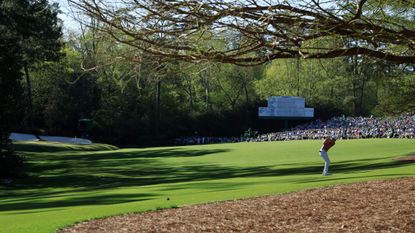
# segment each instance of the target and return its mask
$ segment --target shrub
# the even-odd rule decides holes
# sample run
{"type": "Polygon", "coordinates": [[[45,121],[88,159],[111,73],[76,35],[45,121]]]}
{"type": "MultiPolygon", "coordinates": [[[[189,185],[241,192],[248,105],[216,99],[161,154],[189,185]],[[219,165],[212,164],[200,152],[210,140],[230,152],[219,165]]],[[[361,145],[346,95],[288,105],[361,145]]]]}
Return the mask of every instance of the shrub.
{"type": "Polygon", "coordinates": [[[18,178],[24,176],[24,158],[16,154],[12,146],[11,140],[7,139],[2,144],[0,155],[0,177],[1,179],[5,179],[18,178]]]}

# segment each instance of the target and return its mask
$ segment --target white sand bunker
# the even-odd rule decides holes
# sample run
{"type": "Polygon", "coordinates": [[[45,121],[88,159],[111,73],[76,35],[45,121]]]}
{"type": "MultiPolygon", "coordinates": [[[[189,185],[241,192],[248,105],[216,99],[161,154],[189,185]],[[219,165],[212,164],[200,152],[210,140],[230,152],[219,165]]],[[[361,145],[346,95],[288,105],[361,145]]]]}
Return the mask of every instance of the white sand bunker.
{"type": "Polygon", "coordinates": [[[29,134],[15,133],[11,133],[10,137],[9,138],[14,141],[44,141],[57,142],[75,144],[88,145],[93,143],[90,140],[82,138],[78,138],[74,137],[75,138],[70,137],[52,136],[42,136],[36,137],[35,135],[29,134]]]}

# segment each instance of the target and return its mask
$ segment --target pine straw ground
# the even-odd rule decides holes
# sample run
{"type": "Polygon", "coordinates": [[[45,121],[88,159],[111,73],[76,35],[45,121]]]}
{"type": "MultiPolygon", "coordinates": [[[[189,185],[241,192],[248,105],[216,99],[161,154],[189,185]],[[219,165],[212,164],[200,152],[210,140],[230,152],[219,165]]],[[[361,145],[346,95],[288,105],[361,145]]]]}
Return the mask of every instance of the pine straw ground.
{"type": "Polygon", "coordinates": [[[114,233],[123,232],[179,232],[183,233],[192,232],[304,232],[415,232],[415,178],[399,178],[382,181],[374,181],[329,187],[273,196],[262,197],[200,205],[136,214],[131,214],[83,222],[61,231],[61,233],[86,232],[90,233],[95,232],[103,233],[108,232],[114,233]]]}

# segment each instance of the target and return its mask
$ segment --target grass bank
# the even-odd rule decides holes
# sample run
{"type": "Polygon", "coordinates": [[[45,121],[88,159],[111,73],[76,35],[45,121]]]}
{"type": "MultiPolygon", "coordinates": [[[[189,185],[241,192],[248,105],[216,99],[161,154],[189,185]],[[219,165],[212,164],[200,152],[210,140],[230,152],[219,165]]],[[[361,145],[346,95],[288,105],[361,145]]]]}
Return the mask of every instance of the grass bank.
{"type": "Polygon", "coordinates": [[[323,162],[318,153],[321,141],[298,141],[224,144],[140,149],[119,149],[105,145],[92,147],[87,146],[72,148],[57,144],[50,146],[45,144],[43,149],[19,147],[20,153],[26,157],[28,177],[5,186],[0,186],[0,232],[25,232],[36,233],[53,232],[63,226],[84,220],[130,212],[145,211],[201,203],[296,191],[311,188],[366,180],[415,175],[415,164],[397,164],[393,158],[415,153],[415,141],[400,139],[368,139],[360,140],[338,141],[336,145],[329,153],[332,163],[331,171],[333,176],[325,177],[321,176],[323,162]]]}

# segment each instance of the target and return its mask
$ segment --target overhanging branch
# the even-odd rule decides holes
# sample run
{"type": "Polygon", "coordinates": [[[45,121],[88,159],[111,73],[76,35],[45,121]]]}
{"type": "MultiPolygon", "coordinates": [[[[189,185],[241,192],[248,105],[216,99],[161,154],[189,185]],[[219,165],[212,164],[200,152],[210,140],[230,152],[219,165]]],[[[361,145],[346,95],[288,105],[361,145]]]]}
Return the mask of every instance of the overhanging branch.
{"type": "Polygon", "coordinates": [[[375,10],[366,0],[358,0],[352,5],[342,5],[337,1],[277,1],[248,1],[204,0],[200,1],[168,0],[123,0],[124,4],[101,0],[69,0],[81,11],[102,22],[105,26],[98,29],[107,33],[119,42],[166,60],[181,60],[195,62],[214,61],[244,65],[254,65],[281,58],[330,58],[357,55],[368,56],[400,64],[415,64],[415,29],[410,15],[415,15],[415,10],[410,4],[404,9],[408,18],[403,15],[397,20],[393,20],[393,13],[387,2],[382,5],[386,9],[377,9],[390,14],[382,18],[374,14],[375,10]],[[355,42],[349,49],[346,45],[326,43],[331,38],[342,38],[355,42]],[[328,44],[324,49],[306,49],[304,44],[319,42],[328,44]]]}

